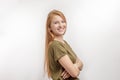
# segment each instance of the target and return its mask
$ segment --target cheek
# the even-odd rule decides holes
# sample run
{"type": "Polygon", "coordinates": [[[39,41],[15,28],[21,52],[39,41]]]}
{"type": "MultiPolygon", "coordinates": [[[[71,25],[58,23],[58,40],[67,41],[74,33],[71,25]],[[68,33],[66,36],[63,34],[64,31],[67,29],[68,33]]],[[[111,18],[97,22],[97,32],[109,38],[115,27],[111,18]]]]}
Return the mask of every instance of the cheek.
{"type": "Polygon", "coordinates": [[[59,27],[57,24],[55,24],[50,27],[53,29],[55,29],[59,27]]]}
{"type": "Polygon", "coordinates": [[[67,26],[67,24],[65,23],[62,25],[67,26]]]}
{"type": "Polygon", "coordinates": [[[67,28],[67,26],[68,25],[64,24],[64,27],[67,28]]]}
{"type": "Polygon", "coordinates": [[[56,25],[51,25],[51,26],[50,30],[54,33],[56,30],[56,25]]]}

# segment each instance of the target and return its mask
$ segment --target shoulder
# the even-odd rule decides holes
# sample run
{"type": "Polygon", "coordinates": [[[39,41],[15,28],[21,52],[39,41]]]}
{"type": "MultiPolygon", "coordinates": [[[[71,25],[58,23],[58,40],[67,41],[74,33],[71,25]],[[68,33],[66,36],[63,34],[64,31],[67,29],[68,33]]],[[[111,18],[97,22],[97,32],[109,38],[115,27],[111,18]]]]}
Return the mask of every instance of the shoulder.
{"type": "Polygon", "coordinates": [[[51,47],[53,47],[59,44],[59,43],[55,41],[51,41],[48,46],[51,47]]]}
{"type": "Polygon", "coordinates": [[[54,40],[50,42],[48,46],[49,49],[51,50],[55,49],[53,50],[63,50],[65,46],[64,44],[58,41],[54,40]]]}
{"type": "Polygon", "coordinates": [[[48,46],[48,50],[52,50],[58,48],[60,45],[60,43],[56,41],[51,41],[48,46]]]}

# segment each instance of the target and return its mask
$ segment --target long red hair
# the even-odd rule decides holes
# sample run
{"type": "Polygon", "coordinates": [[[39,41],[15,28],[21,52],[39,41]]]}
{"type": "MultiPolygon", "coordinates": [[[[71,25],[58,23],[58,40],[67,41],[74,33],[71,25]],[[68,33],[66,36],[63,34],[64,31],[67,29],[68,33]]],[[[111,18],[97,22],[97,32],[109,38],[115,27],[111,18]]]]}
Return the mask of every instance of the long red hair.
{"type": "Polygon", "coordinates": [[[47,72],[49,79],[51,76],[51,72],[49,68],[49,64],[48,55],[48,47],[50,42],[54,40],[54,35],[50,30],[51,21],[54,16],[56,15],[60,16],[66,23],[66,19],[64,15],[61,11],[56,10],[52,10],[48,15],[47,17],[46,26],[46,32],[45,45],[45,57],[44,68],[45,72],[47,72]]]}

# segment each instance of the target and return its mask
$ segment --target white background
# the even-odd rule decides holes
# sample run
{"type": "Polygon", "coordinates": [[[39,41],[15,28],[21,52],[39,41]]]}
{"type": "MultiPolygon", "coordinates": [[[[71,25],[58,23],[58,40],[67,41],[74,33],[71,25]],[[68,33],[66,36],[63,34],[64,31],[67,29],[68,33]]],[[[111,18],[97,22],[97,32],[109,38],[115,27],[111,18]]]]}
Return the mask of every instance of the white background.
{"type": "Polygon", "coordinates": [[[68,24],[67,27],[67,31],[64,37],[65,40],[70,44],[74,51],[80,58],[83,62],[84,63],[84,67],[79,77],[80,79],[81,80],[120,80],[120,1],[118,0],[0,0],[0,80],[47,80],[47,78],[44,74],[43,66],[44,62],[44,49],[45,31],[45,27],[47,15],[51,10],[55,9],[59,10],[63,12],[67,19],[68,24]]]}

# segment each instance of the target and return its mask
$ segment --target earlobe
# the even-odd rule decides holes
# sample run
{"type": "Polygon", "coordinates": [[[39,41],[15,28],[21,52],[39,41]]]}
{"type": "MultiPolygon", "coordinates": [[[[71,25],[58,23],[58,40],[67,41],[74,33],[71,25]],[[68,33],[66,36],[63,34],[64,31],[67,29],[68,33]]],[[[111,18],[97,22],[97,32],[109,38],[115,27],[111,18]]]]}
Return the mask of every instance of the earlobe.
{"type": "Polygon", "coordinates": [[[48,27],[49,32],[51,32],[53,31],[49,28],[48,27]]]}
{"type": "Polygon", "coordinates": [[[51,28],[50,31],[51,32],[52,32],[51,28]]]}

